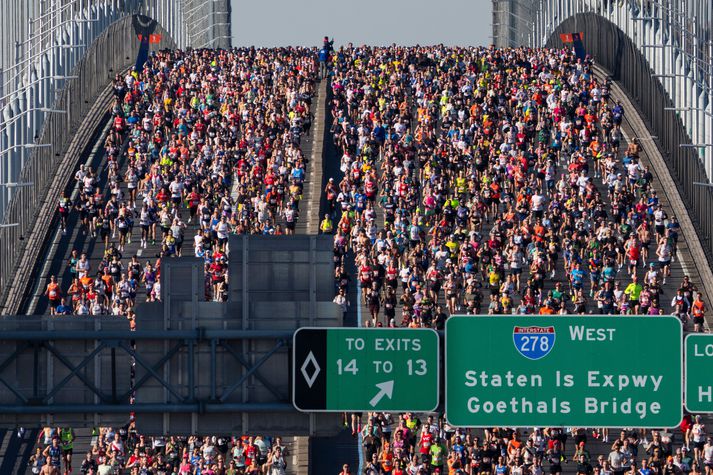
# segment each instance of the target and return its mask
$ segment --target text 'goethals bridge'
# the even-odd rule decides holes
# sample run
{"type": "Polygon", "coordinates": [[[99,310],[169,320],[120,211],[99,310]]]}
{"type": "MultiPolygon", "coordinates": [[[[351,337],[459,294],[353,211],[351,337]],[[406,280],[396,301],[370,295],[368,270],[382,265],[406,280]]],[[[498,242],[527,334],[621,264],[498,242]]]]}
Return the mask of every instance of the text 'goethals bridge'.
{"type": "MultiPolygon", "coordinates": [[[[501,422],[513,427],[566,426],[673,428],[681,422],[684,405],[691,411],[713,413],[713,335],[690,334],[684,342],[681,322],[674,316],[590,316],[584,322],[581,316],[453,316],[446,321],[444,352],[440,352],[440,337],[433,329],[341,328],[342,321],[325,307],[317,313],[321,318],[287,319],[262,314],[247,325],[285,329],[236,329],[246,323],[233,303],[199,303],[187,292],[174,291],[163,303],[142,304],[143,330],[130,331],[123,322],[110,318],[25,318],[2,320],[1,382],[7,390],[0,395],[1,425],[12,426],[51,414],[55,422],[79,427],[121,422],[128,413],[141,413],[141,431],[147,433],[201,433],[209,431],[274,430],[297,435],[324,435],[339,430],[326,413],[363,411],[432,412],[444,406],[449,424],[462,427],[490,427],[501,422]],[[674,338],[662,348],[650,343],[663,334],[674,338]],[[477,359],[468,357],[474,347],[482,349],[477,359]]],[[[193,259],[169,261],[165,269],[168,283],[198,270],[193,259]]]]}

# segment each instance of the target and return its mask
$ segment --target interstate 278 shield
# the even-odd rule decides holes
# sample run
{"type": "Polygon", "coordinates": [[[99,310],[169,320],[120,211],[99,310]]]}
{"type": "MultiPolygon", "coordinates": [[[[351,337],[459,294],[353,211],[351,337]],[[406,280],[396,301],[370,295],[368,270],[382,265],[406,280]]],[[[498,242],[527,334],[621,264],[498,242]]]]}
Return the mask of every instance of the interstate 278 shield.
{"type": "Polygon", "coordinates": [[[528,327],[515,326],[513,329],[513,342],[518,352],[523,356],[531,360],[538,360],[548,355],[555,344],[556,336],[555,328],[552,326],[545,327],[535,326],[526,326],[528,327]]]}

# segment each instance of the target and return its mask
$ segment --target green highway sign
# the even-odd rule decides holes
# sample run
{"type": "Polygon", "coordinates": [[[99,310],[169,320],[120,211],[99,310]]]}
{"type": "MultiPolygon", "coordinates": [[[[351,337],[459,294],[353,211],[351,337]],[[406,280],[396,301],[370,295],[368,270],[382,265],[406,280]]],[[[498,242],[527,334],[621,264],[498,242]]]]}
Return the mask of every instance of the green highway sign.
{"type": "Polygon", "coordinates": [[[648,317],[622,316],[611,317],[599,316],[455,316],[447,319],[445,333],[446,417],[451,425],[478,427],[523,427],[544,426],[669,428],[677,426],[682,418],[682,327],[679,320],[671,316],[648,317]]]}
{"type": "Polygon", "coordinates": [[[294,333],[292,366],[293,372],[293,403],[296,409],[309,412],[332,411],[388,411],[401,412],[410,411],[429,412],[435,410],[439,401],[439,336],[435,331],[428,329],[350,328],[300,328],[294,333]]]}
{"type": "Polygon", "coordinates": [[[713,413],[713,334],[691,334],[686,337],[685,344],[685,404],[689,412],[700,413],[713,413]]]}

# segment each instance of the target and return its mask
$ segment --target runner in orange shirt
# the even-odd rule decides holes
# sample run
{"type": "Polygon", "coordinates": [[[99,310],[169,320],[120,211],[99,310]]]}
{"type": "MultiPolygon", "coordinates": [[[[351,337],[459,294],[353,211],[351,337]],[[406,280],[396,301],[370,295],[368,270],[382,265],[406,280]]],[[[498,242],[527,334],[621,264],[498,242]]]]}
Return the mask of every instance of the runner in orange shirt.
{"type": "Polygon", "coordinates": [[[539,314],[542,315],[553,315],[554,313],[554,309],[550,306],[548,302],[546,302],[544,306],[540,308],[539,314]]]}
{"type": "Polygon", "coordinates": [[[691,306],[691,315],[693,316],[694,326],[694,332],[698,333],[703,332],[704,319],[705,315],[705,304],[702,299],[702,294],[699,292],[691,306]]]}
{"type": "Polygon", "coordinates": [[[50,283],[48,283],[45,294],[49,298],[50,304],[50,315],[56,315],[56,310],[57,306],[61,303],[61,290],[58,284],[54,275],[50,276],[50,283]]]}
{"type": "Polygon", "coordinates": [[[392,473],[394,466],[394,455],[390,445],[387,441],[382,451],[381,460],[381,464],[383,473],[388,474],[392,473]]]}

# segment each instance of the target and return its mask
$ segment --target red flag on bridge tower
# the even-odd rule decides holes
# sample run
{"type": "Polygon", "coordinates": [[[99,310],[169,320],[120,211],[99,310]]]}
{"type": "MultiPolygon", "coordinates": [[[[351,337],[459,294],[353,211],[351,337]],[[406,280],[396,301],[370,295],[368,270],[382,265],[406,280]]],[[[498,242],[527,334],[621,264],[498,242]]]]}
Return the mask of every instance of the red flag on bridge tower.
{"type": "MultiPolygon", "coordinates": [[[[161,34],[152,34],[148,35],[148,42],[151,44],[157,44],[161,42],[162,36],[161,34]]],[[[146,40],[145,36],[141,34],[137,34],[138,40],[142,42],[146,40]]]]}

